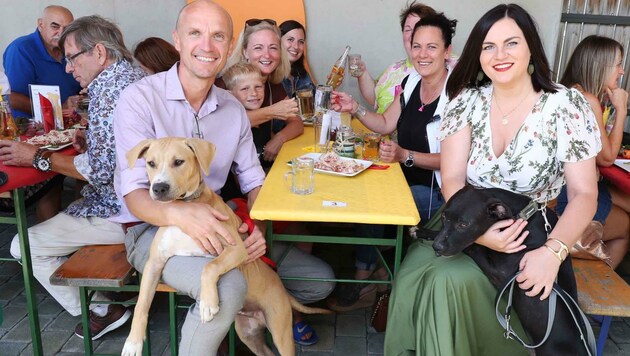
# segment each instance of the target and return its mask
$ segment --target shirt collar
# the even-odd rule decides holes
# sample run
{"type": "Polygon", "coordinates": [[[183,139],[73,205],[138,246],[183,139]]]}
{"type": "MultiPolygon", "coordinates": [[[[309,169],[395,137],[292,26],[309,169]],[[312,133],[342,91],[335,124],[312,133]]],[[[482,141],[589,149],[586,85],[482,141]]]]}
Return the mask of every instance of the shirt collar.
{"type": "MultiPolygon", "coordinates": [[[[178,69],[179,61],[170,68],[166,74],[166,100],[187,101],[178,74],[178,69]]],[[[217,93],[218,89],[215,85],[213,85],[208,96],[202,105],[198,115],[201,118],[215,111],[219,105],[217,93]]]]}
{"type": "Polygon", "coordinates": [[[96,90],[97,91],[108,82],[115,76],[125,72],[129,72],[133,70],[132,65],[126,60],[120,60],[115,62],[106,68],[100,73],[97,76],[94,80],[87,85],[88,93],[96,90]]]}
{"type": "MultiPolygon", "coordinates": [[[[40,32],[38,28],[37,27],[35,31],[33,34],[34,38],[36,39],[37,47],[43,57],[48,61],[58,63],[60,63],[48,53],[45,46],[40,32]]],[[[61,64],[65,64],[65,58],[62,58],[62,60],[61,64]]]]}

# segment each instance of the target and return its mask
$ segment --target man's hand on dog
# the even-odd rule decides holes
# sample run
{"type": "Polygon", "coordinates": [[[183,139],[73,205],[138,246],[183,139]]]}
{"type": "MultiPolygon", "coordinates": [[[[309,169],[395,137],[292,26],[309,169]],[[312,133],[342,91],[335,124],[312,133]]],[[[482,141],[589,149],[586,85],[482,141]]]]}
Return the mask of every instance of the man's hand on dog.
{"type": "Polygon", "coordinates": [[[230,234],[226,228],[222,225],[221,221],[227,221],[228,217],[208,204],[194,203],[182,203],[178,205],[176,210],[181,218],[182,223],[176,225],[192,238],[199,247],[208,253],[215,256],[219,255],[223,250],[222,242],[219,236],[223,238],[228,244],[233,245],[235,244],[234,238],[230,234]]]}
{"type": "MultiPolygon", "coordinates": [[[[264,231],[264,222],[256,221],[254,228],[251,234],[244,240],[244,244],[246,248],[248,255],[248,260],[245,262],[251,262],[262,256],[266,253],[266,241],[264,231]]],[[[248,233],[248,228],[247,224],[243,223],[238,229],[239,233],[248,233]]]]}
{"type": "Polygon", "coordinates": [[[481,236],[476,241],[476,243],[496,251],[506,253],[514,253],[524,249],[527,247],[523,243],[529,232],[523,231],[528,222],[521,219],[515,221],[511,219],[504,220],[501,220],[495,223],[481,236]]]}
{"type": "Polygon", "coordinates": [[[516,280],[522,290],[530,290],[524,294],[530,297],[534,297],[538,295],[543,291],[540,300],[546,299],[550,294],[561,264],[559,260],[554,256],[543,246],[525,254],[521,260],[519,266],[521,273],[517,276],[516,280]]]}

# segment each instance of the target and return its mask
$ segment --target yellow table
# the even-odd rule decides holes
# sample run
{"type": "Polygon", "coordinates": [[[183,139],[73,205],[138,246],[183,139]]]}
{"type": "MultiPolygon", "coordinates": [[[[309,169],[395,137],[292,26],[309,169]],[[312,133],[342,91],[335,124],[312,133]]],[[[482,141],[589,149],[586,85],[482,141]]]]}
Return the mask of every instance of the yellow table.
{"type": "Polygon", "coordinates": [[[315,174],[313,194],[303,196],[291,193],[289,182],[285,181],[284,176],[291,168],[285,163],[293,158],[310,152],[310,148],[314,143],[313,128],[307,127],[301,136],[284,144],[264,183],[250,214],[253,219],[271,221],[267,230],[267,238],[270,245],[275,241],[300,241],[391,246],[396,247],[393,275],[397,272],[402,254],[402,230],[405,225],[416,225],[420,218],[410,191],[399,164],[391,164],[387,170],[377,170],[369,169],[353,177],[338,176],[319,173],[315,174]],[[271,225],[273,220],[281,221],[360,223],[394,225],[398,226],[396,239],[388,239],[274,234],[271,225]],[[324,201],[344,202],[347,206],[323,206],[324,201]]]}

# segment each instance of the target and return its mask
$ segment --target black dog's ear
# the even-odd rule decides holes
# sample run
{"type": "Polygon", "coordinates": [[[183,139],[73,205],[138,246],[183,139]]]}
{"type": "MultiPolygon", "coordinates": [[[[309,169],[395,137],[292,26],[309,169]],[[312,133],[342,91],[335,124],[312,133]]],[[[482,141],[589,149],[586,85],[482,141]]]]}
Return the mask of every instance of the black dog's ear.
{"type": "Polygon", "coordinates": [[[500,201],[494,201],[488,203],[487,208],[488,217],[489,216],[497,220],[501,220],[508,219],[514,217],[509,207],[500,201]]]}

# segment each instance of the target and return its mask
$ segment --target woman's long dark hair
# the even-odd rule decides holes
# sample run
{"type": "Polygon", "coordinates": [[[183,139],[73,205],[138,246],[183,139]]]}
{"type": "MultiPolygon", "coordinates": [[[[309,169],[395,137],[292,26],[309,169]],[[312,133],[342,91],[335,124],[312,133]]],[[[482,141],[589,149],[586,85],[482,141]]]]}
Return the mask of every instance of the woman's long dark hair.
{"type": "MultiPolygon", "coordinates": [[[[306,32],[304,26],[298,22],[294,20],[288,20],[279,25],[282,37],[292,30],[297,29],[301,29],[306,36],[306,32]]],[[[296,61],[291,64],[291,75],[294,76],[304,77],[307,73],[306,69],[304,65],[304,60],[305,52],[297,61],[296,61]]]]}
{"type": "Polygon", "coordinates": [[[558,88],[551,79],[552,75],[545,52],[534,21],[525,9],[515,4],[502,4],[495,7],[482,16],[473,28],[461,54],[461,56],[450,77],[446,87],[447,94],[450,98],[454,98],[465,88],[475,88],[483,86],[491,80],[485,75],[481,81],[477,81],[478,72],[482,70],[479,60],[484,39],[492,26],[502,18],[512,18],[523,33],[531,54],[531,62],[534,66],[534,72],[531,77],[533,88],[537,91],[556,92],[558,88]]]}

